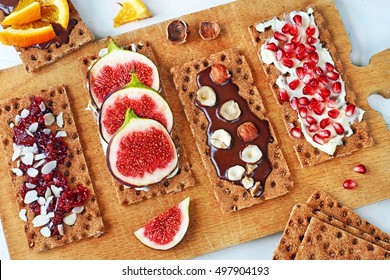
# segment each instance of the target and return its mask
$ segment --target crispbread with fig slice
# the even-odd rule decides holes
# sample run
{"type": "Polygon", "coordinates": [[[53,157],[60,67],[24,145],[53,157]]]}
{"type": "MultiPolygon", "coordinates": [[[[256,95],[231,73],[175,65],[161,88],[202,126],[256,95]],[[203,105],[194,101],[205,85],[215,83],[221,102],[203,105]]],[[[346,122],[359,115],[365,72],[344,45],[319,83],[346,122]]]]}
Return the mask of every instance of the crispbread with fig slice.
{"type": "MultiPolygon", "coordinates": [[[[166,178],[159,182],[152,185],[148,186],[149,190],[132,188],[126,187],[122,184],[114,179],[112,179],[120,204],[124,205],[128,205],[169,193],[174,193],[179,192],[186,188],[193,186],[195,182],[191,169],[191,166],[179,135],[177,127],[173,126],[172,134],[172,138],[177,149],[179,157],[178,173],[171,178],[166,178]]],[[[156,60],[151,46],[149,42],[140,42],[138,43],[130,44],[124,47],[123,49],[135,51],[149,58],[156,64],[156,60]]],[[[93,63],[97,56],[93,55],[79,58],[80,71],[83,80],[83,84],[88,84],[88,68],[93,63]]],[[[169,104],[169,97],[165,95],[163,89],[160,93],[167,101],[169,104]]],[[[95,120],[97,120],[97,115],[93,112],[95,120]]],[[[178,112],[173,111],[175,116],[178,112]]],[[[97,129],[99,129],[99,125],[97,125],[97,129]]]]}
{"type": "Polygon", "coordinates": [[[273,198],[286,194],[293,184],[290,176],[290,172],[283,154],[273,131],[272,126],[267,118],[260,94],[256,87],[252,86],[253,80],[250,68],[244,56],[236,49],[229,49],[218,53],[214,54],[209,57],[191,61],[180,66],[175,66],[171,71],[178,95],[183,105],[186,116],[189,123],[210,182],[213,187],[216,198],[223,213],[227,213],[243,209],[273,198]],[[256,117],[269,123],[270,132],[274,141],[268,145],[268,158],[271,162],[272,170],[265,182],[264,190],[263,194],[257,197],[252,196],[245,188],[230,181],[219,178],[216,171],[209,154],[210,148],[207,143],[207,135],[206,131],[209,123],[204,114],[194,104],[198,89],[197,80],[197,75],[202,71],[214,64],[223,64],[232,74],[232,80],[239,88],[239,95],[243,97],[249,105],[250,110],[256,117]]]}
{"type": "MultiPolygon", "coordinates": [[[[302,167],[314,165],[331,159],[335,157],[341,157],[346,156],[364,147],[368,147],[374,144],[372,137],[369,134],[367,125],[363,118],[362,122],[355,121],[351,126],[353,133],[350,137],[346,137],[342,138],[343,144],[338,146],[333,155],[328,154],[315,147],[308,142],[302,135],[298,140],[289,133],[292,140],[295,151],[302,167]]],[[[273,63],[269,65],[263,62],[261,54],[261,47],[269,38],[273,36],[273,32],[271,28],[266,28],[262,33],[256,30],[257,23],[249,27],[249,31],[258,54],[259,59],[267,76],[272,91],[276,100],[283,110],[283,119],[285,123],[288,133],[293,125],[301,129],[301,125],[298,119],[298,113],[290,106],[290,102],[282,102],[279,93],[279,87],[276,82],[280,74],[279,70],[275,67],[273,63]]],[[[328,49],[332,59],[333,59],[335,68],[340,74],[345,84],[346,95],[345,100],[350,104],[356,104],[356,97],[354,92],[349,85],[348,78],[343,70],[343,65],[340,59],[336,48],[332,40],[331,35],[326,26],[327,22],[315,8],[314,13],[315,22],[319,30],[319,39],[324,47],[328,49]]],[[[283,19],[287,13],[276,18],[283,19]]],[[[259,22],[260,23],[267,22],[267,18],[266,20],[259,22]]]]}
{"type": "MultiPolygon", "coordinates": [[[[19,47],[15,47],[16,51],[18,52],[27,72],[33,72],[44,66],[55,62],[67,54],[72,52],[78,49],[82,46],[90,42],[94,41],[95,37],[83,21],[78,12],[70,0],[69,2],[69,22],[75,25],[69,35],[69,42],[58,47],[54,42],[48,48],[26,47],[25,48],[19,47]]],[[[0,23],[5,17],[5,16],[2,10],[0,10],[0,23]]]]}
{"type": "Polygon", "coordinates": [[[84,205],[84,211],[78,214],[76,222],[73,226],[64,225],[64,235],[54,235],[50,237],[43,237],[40,232],[40,227],[34,227],[32,223],[34,216],[31,210],[27,209],[27,221],[24,226],[24,230],[29,247],[34,251],[43,251],[57,247],[90,237],[97,237],[103,234],[105,230],[97,200],[79,139],[79,137],[68,99],[66,90],[64,86],[56,86],[48,89],[32,93],[28,93],[20,97],[4,100],[0,102],[0,128],[3,132],[1,138],[2,144],[5,150],[7,162],[13,190],[19,210],[24,209],[26,206],[21,196],[20,191],[22,185],[26,179],[26,175],[21,176],[17,176],[11,170],[16,164],[12,158],[14,153],[13,142],[14,133],[12,127],[15,121],[15,117],[20,114],[23,109],[27,108],[30,104],[32,97],[36,96],[43,98],[46,105],[52,112],[56,116],[63,112],[63,127],[59,128],[55,122],[49,127],[52,132],[59,131],[65,131],[67,136],[63,138],[68,147],[64,164],[59,165],[58,170],[67,180],[67,185],[72,189],[80,185],[88,189],[90,195],[84,205]]]}

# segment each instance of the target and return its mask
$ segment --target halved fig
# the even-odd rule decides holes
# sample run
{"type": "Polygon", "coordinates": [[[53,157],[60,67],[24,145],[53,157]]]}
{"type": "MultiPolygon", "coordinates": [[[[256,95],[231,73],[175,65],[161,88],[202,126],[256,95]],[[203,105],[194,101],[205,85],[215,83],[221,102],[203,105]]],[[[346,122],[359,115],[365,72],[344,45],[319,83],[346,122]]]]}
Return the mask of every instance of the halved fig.
{"type": "Polygon", "coordinates": [[[126,113],[124,124],[119,130],[111,139],[107,148],[106,159],[108,167],[113,177],[123,184],[130,187],[147,186],[159,182],[166,177],[171,174],[178,164],[178,155],[174,144],[169,134],[163,125],[153,119],[139,118],[132,109],[128,109],[126,113]]]}
{"type": "Polygon", "coordinates": [[[139,80],[136,73],[133,73],[131,82],[127,86],[120,90],[114,92],[107,96],[102,104],[99,116],[99,125],[102,138],[107,142],[109,142],[111,138],[121,127],[124,123],[126,112],[129,109],[133,110],[138,117],[153,119],[161,123],[166,128],[168,132],[171,132],[173,124],[173,114],[167,102],[162,98],[158,92],[142,84],[139,80]]]}
{"type": "Polygon", "coordinates": [[[139,229],[133,234],[145,245],[151,248],[161,250],[167,250],[178,244],[184,236],[188,228],[189,222],[189,205],[190,199],[187,198],[177,205],[169,209],[158,216],[139,229]]]}
{"type": "Polygon", "coordinates": [[[139,53],[122,49],[110,38],[108,46],[108,53],[102,57],[95,63],[94,63],[89,72],[89,89],[91,97],[96,106],[100,108],[106,96],[112,92],[117,90],[128,84],[131,80],[132,76],[130,72],[135,71],[142,83],[158,91],[160,86],[159,74],[156,65],[147,57],[139,53]]]}

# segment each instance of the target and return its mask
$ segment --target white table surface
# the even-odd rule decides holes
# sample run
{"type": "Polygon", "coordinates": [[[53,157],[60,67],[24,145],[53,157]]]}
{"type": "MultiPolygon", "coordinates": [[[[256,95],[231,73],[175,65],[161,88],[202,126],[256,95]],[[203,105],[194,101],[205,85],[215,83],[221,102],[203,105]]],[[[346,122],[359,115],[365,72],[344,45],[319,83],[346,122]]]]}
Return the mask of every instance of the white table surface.
{"type": "MultiPolygon", "coordinates": [[[[352,62],[359,66],[367,65],[372,55],[390,47],[390,18],[388,14],[390,7],[390,0],[334,0],[350,38],[353,48],[351,55],[352,62]]],[[[171,0],[158,1],[152,0],[143,0],[153,14],[152,18],[124,25],[116,29],[112,28],[112,19],[118,10],[117,1],[109,0],[72,0],[83,19],[98,39],[126,32],[157,23],[162,21],[222,4],[232,2],[228,0],[201,0],[193,1],[171,0]]],[[[195,258],[200,260],[217,259],[271,259],[273,252],[281,236],[281,233],[276,234],[195,258]]],[[[355,210],[360,214],[360,215],[390,234],[390,199],[355,210]]],[[[22,63],[19,58],[14,48],[0,45],[0,70],[22,63]]],[[[380,96],[374,96],[369,102],[374,109],[380,108],[384,112],[388,112],[385,117],[386,123],[390,125],[390,102],[385,102],[380,96]]],[[[10,259],[0,221],[0,260],[10,259]]],[[[372,187],[380,187],[373,182],[372,187]]],[[[261,6],[258,11],[261,12],[261,6]]]]}

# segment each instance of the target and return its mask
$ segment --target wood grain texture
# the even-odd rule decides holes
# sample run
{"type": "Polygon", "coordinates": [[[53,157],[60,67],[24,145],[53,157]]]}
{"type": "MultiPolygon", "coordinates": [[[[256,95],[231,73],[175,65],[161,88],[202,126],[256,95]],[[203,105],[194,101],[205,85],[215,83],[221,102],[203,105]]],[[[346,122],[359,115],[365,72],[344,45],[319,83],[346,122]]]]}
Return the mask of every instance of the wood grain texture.
{"type": "Polygon", "coordinates": [[[349,56],[351,48],[347,35],[334,3],[328,0],[324,1],[303,0],[298,2],[288,1],[243,0],[182,17],[189,25],[192,32],[186,44],[177,46],[169,44],[165,38],[165,22],[116,37],[120,45],[149,39],[156,54],[165,91],[169,95],[177,95],[170,72],[171,67],[230,48],[238,48],[247,59],[254,77],[254,84],[260,91],[265,107],[291,171],[294,187],[287,195],[238,212],[222,215],[215,198],[179,100],[173,97],[171,106],[181,114],[175,116],[176,125],[181,128],[182,138],[191,162],[197,185],[180,193],[167,195],[125,207],[119,205],[108,170],[103,163],[104,157],[92,116],[85,108],[88,102],[78,70],[77,58],[94,54],[103,46],[103,40],[90,44],[33,74],[27,74],[22,66],[0,71],[0,98],[4,99],[57,84],[66,84],[81,142],[106,227],[106,234],[98,239],[75,243],[41,254],[30,253],[23,239],[23,229],[20,224],[9,181],[5,161],[0,161],[0,209],[11,258],[16,259],[184,259],[204,254],[251,240],[283,230],[293,206],[297,202],[305,202],[314,189],[322,189],[347,206],[355,208],[390,197],[390,157],[384,155],[390,154],[390,136],[382,117],[368,106],[367,97],[373,92],[379,90],[385,91],[390,88],[390,49],[373,57],[369,66],[363,68],[352,65],[349,56]],[[281,118],[281,112],[276,103],[251,41],[248,26],[284,12],[305,7],[314,3],[324,17],[338,51],[351,87],[357,94],[357,102],[366,112],[365,116],[375,145],[345,158],[336,159],[308,168],[302,169],[297,159],[281,118]],[[134,237],[133,232],[159,213],[187,197],[191,197],[190,211],[191,219],[188,231],[181,243],[167,252],[156,251],[145,247],[134,237]],[[215,41],[202,41],[197,32],[197,26],[201,20],[216,20],[222,28],[220,36],[215,41]],[[355,191],[346,191],[341,186],[346,177],[354,179],[360,184],[355,191]],[[369,171],[364,175],[353,173],[352,168],[356,162],[363,162],[369,171]]]}

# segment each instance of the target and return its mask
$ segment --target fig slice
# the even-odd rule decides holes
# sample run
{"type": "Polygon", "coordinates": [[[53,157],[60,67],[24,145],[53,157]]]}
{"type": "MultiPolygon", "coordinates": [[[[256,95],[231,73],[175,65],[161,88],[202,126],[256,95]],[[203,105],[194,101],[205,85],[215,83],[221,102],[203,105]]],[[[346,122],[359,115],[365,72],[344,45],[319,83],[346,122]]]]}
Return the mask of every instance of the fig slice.
{"type": "Polygon", "coordinates": [[[151,248],[159,250],[167,250],[177,245],[183,238],[188,229],[189,221],[189,207],[190,199],[188,196],[187,198],[175,206],[167,210],[133,233],[141,243],[151,248]]]}
{"type": "Polygon", "coordinates": [[[99,59],[94,63],[89,71],[89,89],[91,98],[97,107],[100,108],[106,96],[112,92],[117,90],[128,84],[131,80],[132,77],[131,72],[135,70],[142,83],[158,91],[160,87],[160,83],[159,74],[156,65],[147,57],[139,53],[122,49],[110,38],[108,45],[108,53],[99,59]]]}
{"type": "Polygon", "coordinates": [[[142,84],[136,73],[132,73],[132,78],[130,83],[125,87],[108,95],[102,104],[99,116],[99,125],[102,138],[108,143],[113,135],[117,132],[124,123],[126,112],[128,109],[132,109],[138,117],[153,119],[161,123],[166,128],[168,132],[171,132],[173,124],[173,114],[168,104],[160,94],[154,90],[142,84]]]}
{"type": "Polygon", "coordinates": [[[178,157],[176,148],[169,134],[163,125],[153,119],[139,118],[132,109],[128,109],[125,118],[123,125],[111,139],[108,145],[106,156],[107,165],[113,177],[121,183],[129,187],[134,187],[147,186],[159,182],[171,174],[178,164],[178,157]]]}

